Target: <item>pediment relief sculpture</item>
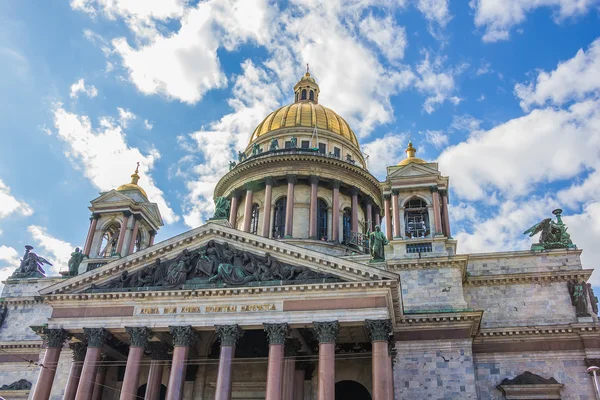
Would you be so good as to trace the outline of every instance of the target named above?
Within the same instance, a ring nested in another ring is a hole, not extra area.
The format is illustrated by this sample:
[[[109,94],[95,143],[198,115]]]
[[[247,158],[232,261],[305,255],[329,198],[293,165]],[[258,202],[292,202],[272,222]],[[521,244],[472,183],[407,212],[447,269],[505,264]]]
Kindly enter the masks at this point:
[[[91,292],[99,292],[119,290],[136,290],[154,288],[158,289],[203,288],[230,286],[287,284],[303,282],[332,282],[339,281],[339,277],[314,271],[306,267],[296,266],[281,262],[268,253],[262,256],[246,251],[237,249],[227,243],[220,244],[211,239],[206,245],[194,250],[185,249],[175,257],[168,260],[156,259],[155,262],[133,273],[124,270],[121,275],[100,286],[93,285],[86,291]]]

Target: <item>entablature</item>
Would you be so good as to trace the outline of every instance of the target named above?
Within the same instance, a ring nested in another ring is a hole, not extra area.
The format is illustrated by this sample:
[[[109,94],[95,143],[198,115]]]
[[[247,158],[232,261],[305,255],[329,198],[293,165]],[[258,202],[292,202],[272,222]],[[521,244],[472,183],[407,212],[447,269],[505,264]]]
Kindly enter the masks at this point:
[[[477,276],[468,276],[465,282],[465,286],[483,286],[510,285],[534,283],[567,282],[573,280],[582,280],[587,281],[592,274],[593,269],[585,269],[581,270],[555,271],[534,272],[526,273],[504,274]]]

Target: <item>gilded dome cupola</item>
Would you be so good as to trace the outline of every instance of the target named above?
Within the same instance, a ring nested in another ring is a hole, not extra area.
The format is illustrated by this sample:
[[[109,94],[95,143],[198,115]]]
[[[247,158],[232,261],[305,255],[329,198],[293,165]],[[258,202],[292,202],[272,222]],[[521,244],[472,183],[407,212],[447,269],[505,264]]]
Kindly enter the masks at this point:
[[[308,101],[313,103],[318,104],[319,87],[314,78],[312,78],[309,72],[308,63],[307,66],[307,70],[305,74],[298,82],[294,87],[295,99],[295,103]]]

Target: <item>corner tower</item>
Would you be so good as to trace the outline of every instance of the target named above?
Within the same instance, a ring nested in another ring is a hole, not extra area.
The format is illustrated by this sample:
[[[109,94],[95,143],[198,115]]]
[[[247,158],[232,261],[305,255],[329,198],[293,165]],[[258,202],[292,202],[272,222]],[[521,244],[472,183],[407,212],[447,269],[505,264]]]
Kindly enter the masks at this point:
[[[103,193],[97,198],[91,201],[90,211],[92,212],[91,221],[83,252],[88,258],[82,262],[79,269],[80,273],[94,269],[105,264],[113,259],[123,257],[153,245],[155,237],[163,222],[157,203],[150,202],[144,189],[138,185],[139,177],[139,162],[129,183],[122,185],[115,189]]]

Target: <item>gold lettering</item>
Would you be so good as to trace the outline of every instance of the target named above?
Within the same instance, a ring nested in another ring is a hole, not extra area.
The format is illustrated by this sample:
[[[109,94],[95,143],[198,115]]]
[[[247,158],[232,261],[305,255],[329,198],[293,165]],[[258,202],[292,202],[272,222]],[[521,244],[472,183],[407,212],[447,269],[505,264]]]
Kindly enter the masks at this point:
[[[164,310],[164,314],[175,314],[177,312],[177,308],[175,307],[165,307]]]
[[[140,314],[159,314],[159,308],[142,308]]]
[[[200,312],[200,308],[198,307],[182,307],[182,313],[198,313]]]

